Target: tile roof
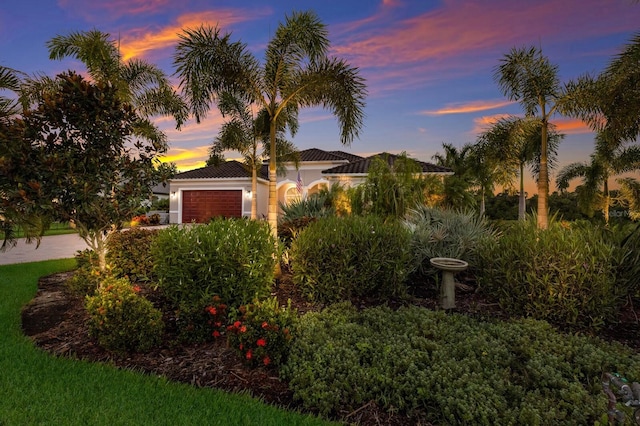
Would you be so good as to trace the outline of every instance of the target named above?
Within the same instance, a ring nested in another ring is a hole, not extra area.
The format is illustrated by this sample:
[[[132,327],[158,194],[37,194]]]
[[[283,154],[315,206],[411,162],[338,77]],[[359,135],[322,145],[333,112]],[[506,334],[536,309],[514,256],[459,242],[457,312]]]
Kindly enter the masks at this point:
[[[336,155],[338,155],[346,159],[350,162],[352,162],[360,160],[364,158],[360,156],[353,154],[341,151],[329,151],[329,153]]]
[[[397,155],[385,153],[381,153],[366,158],[343,165],[338,166],[322,171],[323,174],[358,174],[363,175],[367,174],[373,159],[380,157],[387,160],[389,165],[393,165],[395,161],[399,156]],[[417,160],[415,160],[421,167],[423,173],[442,173],[453,174],[452,170],[448,168]]]
[[[209,166],[192,170],[177,174],[173,178],[173,180],[186,179],[202,179],[247,178],[251,178],[251,173],[244,164],[234,160],[222,162],[219,166]],[[268,179],[268,175],[264,171],[264,166],[258,172],[258,178]]]
[[[324,151],[316,148],[311,148],[299,152],[301,162],[309,162],[332,161],[349,161],[348,154],[344,153],[336,154],[338,153]]]

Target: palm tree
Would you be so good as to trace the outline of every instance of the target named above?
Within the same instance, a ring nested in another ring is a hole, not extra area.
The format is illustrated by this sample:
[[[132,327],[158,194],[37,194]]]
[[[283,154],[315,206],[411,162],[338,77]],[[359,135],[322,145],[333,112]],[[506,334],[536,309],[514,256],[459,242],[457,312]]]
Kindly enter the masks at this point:
[[[479,139],[477,143],[473,145],[469,159],[470,172],[474,182],[475,186],[477,186],[480,197],[480,202],[479,215],[483,217],[485,213],[486,199],[487,194],[493,194],[494,189],[496,184],[508,186],[510,179],[509,163],[498,161],[491,151],[491,146]]]
[[[504,94],[510,99],[519,102],[525,111],[526,116],[537,117],[541,124],[541,133],[540,154],[538,172],[538,203],[537,224],[539,229],[546,229],[548,225],[548,206],[549,176],[548,157],[549,153],[548,138],[549,119],[557,110],[557,102],[564,94],[560,86],[557,66],[551,64],[538,48],[532,47],[519,49],[515,48],[501,60],[501,64],[495,69],[494,78]]]
[[[243,43],[230,41],[230,34],[221,37],[218,29],[204,26],[194,30],[186,30],[181,34],[174,59],[181,86],[191,110],[198,122],[207,114],[213,101],[224,92],[230,92],[245,98],[248,103],[254,103],[266,111],[269,117],[269,196],[268,219],[273,234],[277,236],[277,150],[276,137],[281,116],[286,117],[286,126],[293,136],[297,128],[298,111],[300,107],[320,106],[330,109],[337,118],[340,127],[342,144],[349,144],[358,136],[363,123],[366,88],[357,68],[350,66],[343,60],[328,57],[329,42],[326,27],[313,12],[295,12],[279,25],[265,52],[265,63],[261,66]]]
[[[519,220],[525,220],[526,198],[524,188],[524,167],[530,166],[533,175],[537,180],[539,168],[541,151],[541,133],[542,129],[541,122],[537,119],[511,116],[497,121],[487,130],[479,135],[478,140],[485,148],[487,157],[499,163],[503,176],[503,181],[506,187],[510,185],[512,177],[519,176],[519,205],[518,216]],[[548,138],[548,152],[547,163],[549,169],[553,169],[556,161],[557,151],[560,140],[565,136],[555,131],[553,124],[549,123]]]
[[[568,188],[570,181],[576,178],[582,178],[583,184],[576,188],[582,210],[590,214],[596,207],[601,207],[606,225],[609,221],[609,208],[612,203],[608,180],[612,176],[640,169],[640,146],[623,147],[620,143],[608,141],[604,133],[598,133],[596,137],[596,151],[592,154],[590,163],[580,162],[569,164],[560,171],[557,178],[557,186],[559,190],[564,191]],[[602,190],[598,190],[601,185]]]
[[[207,162],[208,165],[217,165],[224,161],[224,152],[230,150],[239,152],[243,156],[245,165],[250,169],[251,173],[252,190],[251,219],[257,219],[257,178],[258,170],[267,156],[259,150],[260,143],[268,150],[269,138],[269,125],[268,114],[264,109],[255,114],[250,106],[245,103],[242,99],[228,92],[223,92],[219,98],[218,107],[222,115],[230,117],[229,121],[225,122],[210,148],[210,157]],[[277,133],[276,140],[278,160],[292,159],[292,154],[298,150],[284,138],[284,132],[281,128]],[[294,155],[293,160],[298,164]]]
[[[437,165],[449,168],[454,172],[454,176],[448,176],[444,178],[444,196],[443,203],[446,207],[457,208],[465,208],[474,205],[475,201],[470,191],[474,183],[472,172],[471,156],[474,148],[472,144],[465,144],[459,149],[451,144],[443,143],[444,154],[437,153],[432,156]]]
[[[160,68],[143,60],[133,58],[124,62],[117,43],[110,39],[110,35],[96,30],[84,32],[73,32],[68,35],[54,37],[47,44],[51,59],[60,60],[70,56],[85,64],[89,75],[97,82],[108,82],[117,87],[120,99],[132,105],[140,117],[135,126],[135,135],[145,137],[161,146],[166,146],[166,136],[150,121],[151,117],[158,115],[168,115],[174,118],[178,129],[188,117],[188,106],[172,87],[167,76]],[[31,86],[37,90],[32,91],[38,94],[38,89],[49,83],[46,78],[39,81],[30,81]]]
[[[24,77],[22,73],[16,70],[4,66],[0,66],[0,90],[8,90],[18,94],[19,92],[21,82],[21,78]],[[18,103],[15,98],[0,96],[0,118],[9,117],[19,112]]]

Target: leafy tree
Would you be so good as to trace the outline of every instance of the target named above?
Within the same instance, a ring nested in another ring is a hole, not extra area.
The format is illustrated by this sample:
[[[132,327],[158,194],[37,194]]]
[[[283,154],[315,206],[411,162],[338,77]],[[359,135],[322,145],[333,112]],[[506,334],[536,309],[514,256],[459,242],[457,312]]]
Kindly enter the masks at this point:
[[[526,117],[537,117],[541,124],[540,154],[538,172],[538,206],[537,223],[539,228],[546,229],[548,224],[549,167],[548,163],[549,151],[548,134],[550,117],[558,110],[557,101],[565,95],[565,91],[561,87],[559,79],[557,66],[552,64],[542,53],[541,49],[532,47],[519,49],[515,48],[502,59],[494,74],[494,78],[504,94],[511,100],[518,101],[525,111]]]
[[[582,178],[582,184],[576,188],[579,198],[579,204],[582,210],[591,217],[593,209],[601,208],[606,225],[609,223],[609,210],[613,201],[609,189],[609,178],[612,176],[640,169],[640,147],[636,146],[625,147],[616,142],[608,141],[604,133],[599,133],[596,137],[596,146],[590,162],[575,162],[564,167],[560,172],[557,178],[557,186],[560,191],[565,191],[573,179]]]
[[[184,30],[177,48],[174,60],[181,85],[191,110],[198,122],[207,114],[213,101],[224,91],[245,97],[248,103],[255,103],[266,111],[269,117],[269,201],[268,218],[273,234],[277,235],[277,196],[276,192],[277,170],[276,160],[277,152],[276,136],[281,115],[286,118],[286,126],[293,136],[297,128],[298,111],[300,107],[320,106],[330,109],[337,118],[340,127],[342,143],[348,144],[358,135],[363,123],[366,88],[357,68],[351,66],[341,59],[328,57],[329,43],[326,27],[313,12],[295,12],[279,25],[267,46],[265,54],[265,62],[262,66],[241,42],[230,42],[230,34],[220,36],[218,28],[203,27],[193,30]]]
[[[476,201],[473,197],[471,191],[474,181],[471,157],[472,157],[474,148],[472,144],[465,144],[459,150],[451,144],[443,143],[444,155],[438,152],[432,157],[435,161],[437,165],[449,168],[455,173],[451,176],[444,177],[444,197],[440,204],[448,208],[457,208],[464,209],[474,205]]]
[[[34,215],[46,219],[51,218],[74,223],[80,235],[99,256],[101,269],[105,268],[106,243],[110,237],[140,206],[141,199],[148,197],[151,186],[158,182],[158,171],[155,167],[157,154],[164,151],[148,140],[133,140],[134,130],[138,118],[132,106],[123,102],[116,87],[104,82],[89,83],[72,71],[56,77],[57,93],[43,93],[35,109],[24,112],[24,121],[15,121],[16,138],[12,140],[1,139],[3,154],[7,149],[8,155],[2,157],[3,177],[1,190],[10,201],[20,200],[12,209],[15,215]]]
[[[375,157],[371,162],[365,182],[354,189],[355,202],[352,202],[353,212],[357,214],[372,214],[384,217],[402,218],[409,209],[425,202],[425,191],[428,181],[423,178],[421,168],[415,160],[408,157],[405,152],[398,156],[392,156],[385,154]]]
[[[268,151],[269,141],[269,119],[266,110],[262,110],[254,114],[251,106],[246,104],[243,99],[225,91],[219,96],[218,107],[223,116],[230,116],[229,120],[223,125],[218,135],[215,139],[210,149],[210,156],[206,165],[217,165],[224,161],[224,152],[230,150],[239,152],[244,158],[244,162],[251,172],[252,192],[251,219],[257,219],[257,177],[258,171],[267,155],[260,148],[261,143]],[[286,140],[284,136],[284,132],[281,127],[276,134],[276,147],[278,164],[282,167],[282,160],[293,160],[297,166],[298,158],[294,155],[297,151],[293,144]]]
[[[518,220],[524,220],[526,209],[526,195],[524,189],[524,168],[529,166],[534,177],[538,178],[541,150],[541,135],[542,125],[538,119],[511,116],[497,121],[487,130],[479,135],[478,143],[482,145],[489,160],[498,163],[502,182],[505,186],[509,187],[514,177],[519,176],[519,193]],[[548,134],[548,153],[547,164],[550,169],[554,168],[559,142],[565,136],[556,132],[552,123],[549,123]]]

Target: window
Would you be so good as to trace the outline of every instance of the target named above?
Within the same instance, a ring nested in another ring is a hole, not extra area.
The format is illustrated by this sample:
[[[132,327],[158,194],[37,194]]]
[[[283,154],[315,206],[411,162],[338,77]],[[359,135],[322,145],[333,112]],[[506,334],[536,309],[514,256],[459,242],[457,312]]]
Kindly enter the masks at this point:
[[[288,205],[294,202],[300,201],[301,199],[301,195],[298,191],[295,185],[291,187],[286,190],[285,195],[285,204]]]

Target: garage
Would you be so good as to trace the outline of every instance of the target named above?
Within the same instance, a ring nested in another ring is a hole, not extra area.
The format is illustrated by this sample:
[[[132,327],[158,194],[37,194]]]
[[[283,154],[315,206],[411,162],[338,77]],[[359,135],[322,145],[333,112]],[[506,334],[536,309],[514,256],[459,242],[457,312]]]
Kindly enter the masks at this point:
[[[213,217],[242,217],[242,190],[186,190],[182,192],[182,223],[206,223]]]

